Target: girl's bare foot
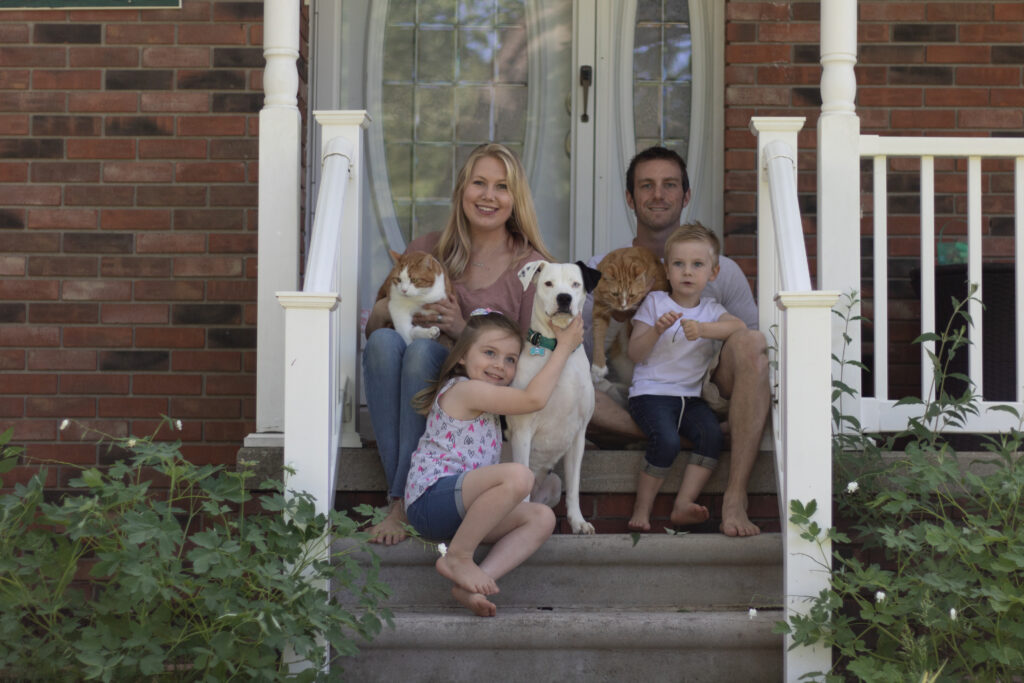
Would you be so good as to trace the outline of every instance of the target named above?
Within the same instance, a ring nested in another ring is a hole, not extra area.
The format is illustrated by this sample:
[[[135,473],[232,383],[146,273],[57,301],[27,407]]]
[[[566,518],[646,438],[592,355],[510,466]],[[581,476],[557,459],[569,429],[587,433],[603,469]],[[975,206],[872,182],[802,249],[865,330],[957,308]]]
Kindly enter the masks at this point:
[[[441,557],[436,561],[435,566],[438,572],[458,586],[470,593],[480,593],[484,595],[497,594],[499,590],[496,582],[474,563],[471,556],[463,557],[455,555],[449,550],[447,554]]]
[[[370,537],[369,542],[386,545],[394,545],[406,539],[408,535],[404,525],[409,522],[405,512],[403,499],[396,499],[391,502],[388,514],[383,521],[368,530]]]
[[[479,593],[471,593],[456,585],[452,587],[453,597],[461,604],[466,607],[476,615],[483,617],[492,617],[496,616],[496,605],[488,600],[485,596]]]
[[[561,498],[562,490],[562,482],[559,476],[553,472],[548,472],[546,476],[536,481],[530,498],[531,502],[543,504],[553,508],[558,504]]]
[[[690,502],[679,506],[674,506],[670,518],[673,524],[680,526],[684,526],[702,523],[708,519],[710,514],[707,508],[694,502]]]

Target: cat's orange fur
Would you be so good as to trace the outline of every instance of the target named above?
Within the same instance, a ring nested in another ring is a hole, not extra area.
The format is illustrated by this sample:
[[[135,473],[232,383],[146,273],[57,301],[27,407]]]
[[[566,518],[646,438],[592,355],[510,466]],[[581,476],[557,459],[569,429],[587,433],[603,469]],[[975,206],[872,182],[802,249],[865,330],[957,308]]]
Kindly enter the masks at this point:
[[[408,343],[410,332],[414,336],[423,336],[420,332],[412,331],[411,315],[422,311],[421,305],[438,301],[445,297],[456,298],[452,281],[443,264],[433,256],[424,252],[415,251],[402,254],[388,250],[396,263],[379,290],[376,300],[387,299],[392,326],[401,333]],[[431,331],[430,337],[444,339],[437,328],[423,328]],[[403,292],[402,281],[403,272],[407,273],[408,279],[405,283],[408,288],[408,292]],[[443,276],[443,288],[435,282],[439,275]]]
[[[631,318],[648,293],[654,290],[668,290],[668,284],[664,268],[653,252],[643,247],[625,247],[609,252],[596,267],[603,274],[593,293],[593,370],[595,378],[602,377],[607,373],[607,361],[605,349],[606,334],[613,314],[620,320]]]

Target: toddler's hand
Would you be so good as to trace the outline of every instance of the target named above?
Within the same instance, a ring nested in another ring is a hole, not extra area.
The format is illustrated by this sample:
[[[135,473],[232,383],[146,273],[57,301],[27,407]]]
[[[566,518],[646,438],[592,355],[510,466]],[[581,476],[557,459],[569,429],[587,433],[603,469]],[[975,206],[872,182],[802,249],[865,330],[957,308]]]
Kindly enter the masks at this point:
[[[568,347],[571,351],[576,349],[583,341],[584,326],[581,315],[577,315],[565,329],[554,328],[556,341],[557,343],[556,348],[564,345]]]
[[[678,319],[682,317],[682,314],[678,312],[667,312],[658,318],[654,326],[656,334],[661,335],[675,323]]]
[[[690,320],[685,320],[680,324],[684,332],[686,339],[693,341],[701,337],[700,330],[701,325],[698,321]]]

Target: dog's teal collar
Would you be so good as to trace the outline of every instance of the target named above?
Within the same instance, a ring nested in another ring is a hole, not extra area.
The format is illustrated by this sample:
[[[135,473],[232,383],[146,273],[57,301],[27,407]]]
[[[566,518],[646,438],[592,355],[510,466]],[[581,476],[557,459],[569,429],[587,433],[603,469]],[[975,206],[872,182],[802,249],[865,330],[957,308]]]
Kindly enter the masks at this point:
[[[546,348],[553,351],[556,347],[557,343],[556,339],[544,336],[531,328],[526,335],[526,340],[535,347],[539,347]],[[543,349],[531,349],[531,354],[538,355],[543,355]]]

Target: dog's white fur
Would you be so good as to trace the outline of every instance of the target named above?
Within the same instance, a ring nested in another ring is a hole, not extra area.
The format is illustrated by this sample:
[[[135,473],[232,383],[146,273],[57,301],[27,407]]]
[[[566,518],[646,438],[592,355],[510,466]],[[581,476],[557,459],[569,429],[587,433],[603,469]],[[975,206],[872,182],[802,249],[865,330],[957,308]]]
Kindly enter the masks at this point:
[[[507,417],[513,461],[530,467],[539,480],[564,457],[567,517],[573,533],[594,534],[594,527],[583,519],[579,502],[580,469],[584,453],[586,428],[593,413],[595,400],[588,359],[582,345],[573,351],[546,406],[537,412]],[[535,279],[537,283],[530,328],[546,337],[554,338],[554,327],[564,328],[581,312],[586,296],[581,270],[576,264],[554,264],[543,261],[534,261],[525,265],[518,274],[525,290]],[[526,387],[550,356],[550,350],[544,349],[544,355],[530,354],[532,345],[527,341],[521,354],[513,386]],[[564,296],[561,306],[558,300],[559,294],[569,294],[568,307]]]

